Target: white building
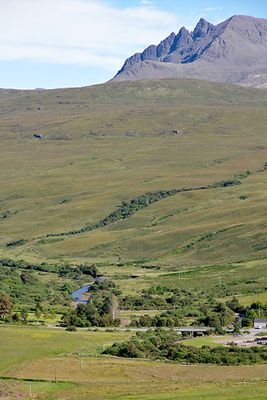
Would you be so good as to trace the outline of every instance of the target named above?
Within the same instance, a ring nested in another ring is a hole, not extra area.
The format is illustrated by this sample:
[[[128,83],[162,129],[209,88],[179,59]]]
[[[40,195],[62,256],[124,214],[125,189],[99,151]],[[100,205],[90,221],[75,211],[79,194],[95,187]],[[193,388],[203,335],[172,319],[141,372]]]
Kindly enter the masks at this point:
[[[254,328],[259,329],[263,328],[267,328],[267,319],[254,319]]]

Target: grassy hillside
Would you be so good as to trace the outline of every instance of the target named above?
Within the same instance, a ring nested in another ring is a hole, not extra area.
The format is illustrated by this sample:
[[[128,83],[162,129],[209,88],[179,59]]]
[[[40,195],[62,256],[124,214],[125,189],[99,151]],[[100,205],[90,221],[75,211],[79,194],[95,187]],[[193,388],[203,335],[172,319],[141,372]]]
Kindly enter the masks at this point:
[[[217,282],[219,274],[234,282],[235,278],[223,266],[236,265],[240,275],[245,271],[255,281],[254,286],[265,290],[267,249],[266,201],[267,197],[267,143],[266,128],[267,91],[188,80],[162,80],[106,84],[87,88],[44,91],[0,91],[0,138],[1,148],[0,171],[0,252],[2,257],[55,262],[62,260],[74,262],[97,262],[104,272],[112,276],[136,274],[140,282],[151,279],[151,285],[165,273],[203,269],[203,283],[210,272],[206,266],[218,266],[219,272],[215,272]],[[183,191],[143,207],[128,218],[90,231],[63,236],[50,235],[79,230],[87,225],[94,225],[118,209],[122,202],[134,199],[149,192],[200,188],[206,189]],[[240,185],[221,187],[214,183],[236,179]],[[130,290],[137,282],[121,279]],[[144,267],[160,267],[158,274]],[[36,132],[45,136],[41,139],[32,138]],[[6,246],[21,239],[22,245]],[[195,285],[199,283],[197,278],[189,282]]]
[[[235,130],[240,133],[254,134],[264,128],[266,122],[261,116],[266,106],[267,96],[266,92],[229,85],[221,85],[199,81],[181,80],[161,80],[107,84],[75,89],[64,89],[44,91],[22,91],[0,90],[1,133],[8,136],[12,133],[18,137],[31,137],[34,130],[43,132],[48,138],[56,140],[72,139],[84,137],[107,135],[126,135],[130,132],[144,136],[167,134],[174,130],[181,129],[185,132],[228,134]]]

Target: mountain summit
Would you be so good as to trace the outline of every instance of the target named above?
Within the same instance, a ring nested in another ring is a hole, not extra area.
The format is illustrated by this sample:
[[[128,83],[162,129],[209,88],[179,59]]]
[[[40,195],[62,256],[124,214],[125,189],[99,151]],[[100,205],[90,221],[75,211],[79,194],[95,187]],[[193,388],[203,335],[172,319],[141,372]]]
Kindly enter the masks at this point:
[[[113,79],[117,81],[186,77],[227,83],[234,83],[248,86],[261,87],[267,87],[267,19],[261,19],[248,16],[234,16],[219,24],[214,25],[201,18],[192,33],[183,26],[177,34],[172,33],[158,45],[151,45],[141,53],[137,53],[126,60],[122,68]]]

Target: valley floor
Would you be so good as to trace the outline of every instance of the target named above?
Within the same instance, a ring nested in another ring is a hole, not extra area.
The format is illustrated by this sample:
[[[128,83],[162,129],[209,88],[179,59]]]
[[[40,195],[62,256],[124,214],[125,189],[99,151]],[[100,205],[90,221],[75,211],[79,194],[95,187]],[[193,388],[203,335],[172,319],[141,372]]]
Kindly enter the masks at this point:
[[[174,399],[197,400],[212,399],[221,400],[266,399],[267,393],[267,365],[228,367],[205,365],[183,365],[171,363],[137,359],[133,360],[102,356],[99,354],[103,349],[115,341],[129,338],[130,332],[79,331],[74,333],[42,327],[16,327],[0,326],[0,381],[1,399],[24,399],[35,398],[46,400],[98,400],[102,399],[123,400],[165,400]]]

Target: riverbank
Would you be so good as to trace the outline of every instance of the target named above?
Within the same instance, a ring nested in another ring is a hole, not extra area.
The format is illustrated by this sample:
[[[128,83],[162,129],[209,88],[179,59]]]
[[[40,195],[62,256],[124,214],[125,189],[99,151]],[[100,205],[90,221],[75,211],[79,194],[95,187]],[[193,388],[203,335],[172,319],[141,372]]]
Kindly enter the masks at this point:
[[[90,296],[89,292],[90,290],[91,285],[89,284],[84,284],[83,286],[73,292],[72,292],[71,296],[73,300],[73,303],[78,304],[80,303],[87,304],[88,301]]]

